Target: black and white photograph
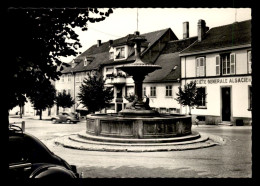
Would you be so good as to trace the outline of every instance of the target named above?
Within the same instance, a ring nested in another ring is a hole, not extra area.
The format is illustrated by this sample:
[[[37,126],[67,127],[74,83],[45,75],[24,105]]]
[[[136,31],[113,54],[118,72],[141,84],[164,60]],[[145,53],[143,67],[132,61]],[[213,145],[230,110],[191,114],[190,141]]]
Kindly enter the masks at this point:
[[[9,7],[7,11],[8,21],[7,25],[8,33],[8,83],[6,100],[8,108],[8,180],[24,180],[36,178],[49,178],[59,180],[67,178],[83,179],[102,178],[252,178],[252,136],[253,86],[252,82],[254,70],[252,66],[252,9],[247,7],[211,8],[154,8],[150,7],[120,8],[75,8],[69,7],[59,8]]]

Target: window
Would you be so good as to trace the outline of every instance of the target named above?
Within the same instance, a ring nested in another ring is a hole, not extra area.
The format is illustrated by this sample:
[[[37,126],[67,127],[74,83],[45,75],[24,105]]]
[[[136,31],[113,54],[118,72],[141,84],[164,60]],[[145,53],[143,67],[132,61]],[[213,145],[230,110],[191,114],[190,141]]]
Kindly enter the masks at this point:
[[[252,60],[251,51],[248,51],[248,55],[247,58],[248,56],[247,62],[248,60],[248,73],[251,74],[252,72]]]
[[[126,90],[125,94],[128,98],[130,95],[134,95],[134,86],[126,86],[125,90]]]
[[[206,64],[205,63],[205,57],[200,57],[196,58],[196,75],[197,77],[204,76],[205,76],[205,68]]]
[[[143,87],[143,96],[146,96],[146,87]]]
[[[225,75],[235,74],[235,54],[233,53],[231,54],[223,54],[220,56],[222,67],[222,74]]]
[[[68,94],[71,94],[71,89],[68,89]]]
[[[61,82],[64,82],[64,75],[62,75],[61,78]]]
[[[113,59],[114,57],[114,52],[109,52],[109,59]]]
[[[84,60],[84,66],[87,66],[88,65],[88,61],[86,57]]]
[[[206,94],[205,87],[199,87],[198,89],[197,87],[198,97],[199,102],[198,107],[206,107]]]
[[[116,59],[120,59],[125,58],[125,47],[118,47],[120,48],[116,48],[116,57],[115,55]]]
[[[216,56],[216,75],[220,75],[220,56],[218,56],[220,55]]]
[[[126,77],[126,76],[125,72],[119,69],[117,69],[117,71],[116,75],[120,77]]]
[[[106,74],[112,74],[114,71],[113,67],[110,67],[106,68]]]
[[[68,82],[72,81],[71,80],[71,74],[68,74]]]
[[[172,96],[172,86],[170,85],[168,86],[166,86],[166,96]]]
[[[162,107],[160,107],[160,113],[166,113],[166,108]]]
[[[156,87],[151,87],[150,90],[150,96],[152,97],[156,97]]]
[[[79,82],[79,74],[78,73],[74,76],[76,76],[75,79],[76,82]]]
[[[176,113],[176,108],[169,108],[169,113]]]
[[[249,97],[249,101],[247,102],[249,102],[249,106],[248,110],[252,110],[252,86],[249,86],[249,95],[248,93]]]
[[[82,83],[85,76],[85,72],[82,72],[81,75],[81,80],[80,80]]]

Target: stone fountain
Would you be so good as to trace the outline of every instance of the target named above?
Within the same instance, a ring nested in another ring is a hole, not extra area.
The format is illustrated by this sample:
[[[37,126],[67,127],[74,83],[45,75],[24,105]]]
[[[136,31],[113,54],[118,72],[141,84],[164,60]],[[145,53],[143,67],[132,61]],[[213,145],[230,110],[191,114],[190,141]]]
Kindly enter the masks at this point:
[[[117,67],[128,74],[133,78],[135,86],[135,100],[117,114],[91,114],[87,115],[86,132],[89,139],[115,143],[165,143],[174,142],[179,140],[182,141],[199,138],[199,133],[193,134],[191,130],[192,123],[191,116],[176,114],[160,114],[156,111],[150,108],[149,104],[143,102],[142,93],[142,87],[143,81],[146,75],[156,70],[161,68],[160,66],[151,64],[144,63],[140,57],[140,47],[142,42],[146,41],[145,37],[140,36],[139,32],[135,32],[135,37],[131,40],[136,43],[135,48],[135,53],[136,59],[134,63],[124,65]]]

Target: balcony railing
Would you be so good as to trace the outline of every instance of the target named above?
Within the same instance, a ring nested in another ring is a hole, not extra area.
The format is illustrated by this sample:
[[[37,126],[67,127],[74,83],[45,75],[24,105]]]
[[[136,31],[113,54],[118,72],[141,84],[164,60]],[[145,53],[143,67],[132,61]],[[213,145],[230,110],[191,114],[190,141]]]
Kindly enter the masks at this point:
[[[107,74],[106,77],[106,83],[111,84],[125,84],[126,82],[126,75],[121,73],[116,73],[118,74],[111,73],[113,74]]]

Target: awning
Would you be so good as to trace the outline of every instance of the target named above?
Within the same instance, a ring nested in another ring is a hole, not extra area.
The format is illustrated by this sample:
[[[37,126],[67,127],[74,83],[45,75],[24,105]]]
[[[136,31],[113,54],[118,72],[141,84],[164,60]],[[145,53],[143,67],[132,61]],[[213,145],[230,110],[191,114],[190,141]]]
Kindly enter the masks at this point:
[[[83,104],[79,104],[79,106],[75,109],[78,110],[88,111],[88,110]]]

